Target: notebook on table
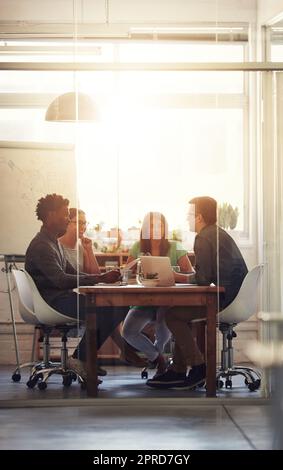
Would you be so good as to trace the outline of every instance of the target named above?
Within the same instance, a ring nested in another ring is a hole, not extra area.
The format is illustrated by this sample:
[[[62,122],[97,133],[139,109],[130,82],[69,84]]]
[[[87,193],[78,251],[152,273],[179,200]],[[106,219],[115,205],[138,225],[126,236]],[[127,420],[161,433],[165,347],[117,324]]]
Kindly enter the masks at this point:
[[[174,273],[173,272],[169,257],[161,256],[140,256],[142,272],[145,278],[150,274],[154,274],[156,273],[159,280],[158,286],[163,287],[171,286],[175,285]]]

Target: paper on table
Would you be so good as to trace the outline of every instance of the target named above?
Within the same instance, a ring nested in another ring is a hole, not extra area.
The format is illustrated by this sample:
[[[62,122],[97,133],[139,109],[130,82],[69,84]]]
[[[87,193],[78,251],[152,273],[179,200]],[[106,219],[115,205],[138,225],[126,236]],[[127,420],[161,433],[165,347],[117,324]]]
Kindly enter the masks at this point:
[[[178,287],[182,287],[193,286],[197,286],[197,284],[193,283],[175,283],[175,286]]]
[[[93,285],[95,286],[119,286],[121,285],[121,281],[115,281],[117,282],[110,283],[100,282],[96,284]]]

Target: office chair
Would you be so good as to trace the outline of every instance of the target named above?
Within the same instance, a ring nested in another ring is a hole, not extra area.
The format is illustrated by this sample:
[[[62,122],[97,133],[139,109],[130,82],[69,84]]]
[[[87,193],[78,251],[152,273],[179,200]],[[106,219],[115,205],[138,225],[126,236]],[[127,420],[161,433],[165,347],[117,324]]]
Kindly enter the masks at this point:
[[[31,362],[21,364],[17,360],[17,366],[12,375],[12,380],[15,382],[19,382],[21,379],[21,369],[34,367],[39,368],[43,368],[48,364],[41,362],[37,362],[34,360],[35,354],[35,346],[37,331],[40,330],[40,324],[33,311],[33,303],[31,293],[29,287],[26,282],[23,282],[22,278],[23,274],[19,271],[15,269],[12,270],[18,292],[19,302],[19,311],[21,316],[25,323],[29,324],[34,325],[34,330],[32,347],[32,351]]]
[[[28,388],[32,388],[37,384],[39,389],[43,390],[47,388],[47,381],[50,376],[54,374],[59,374],[63,376],[63,386],[70,386],[73,380],[77,378],[77,372],[67,367],[67,359],[68,355],[67,342],[67,333],[76,323],[75,319],[64,315],[58,312],[47,304],[41,296],[31,276],[23,269],[19,270],[12,270],[16,285],[19,299],[19,311],[23,319],[26,323],[33,324],[41,329],[43,333],[43,360],[36,363],[23,364],[21,367],[32,367],[31,374],[27,383]],[[62,343],[61,352],[61,362],[55,363],[50,361],[50,345],[49,341],[50,335],[53,329],[60,331]],[[79,376],[81,383],[84,383],[83,378]]]
[[[234,365],[233,354],[233,340],[237,335],[234,330],[238,323],[248,320],[251,316],[257,312],[257,305],[258,291],[263,269],[263,265],[258,265],[248,272],[237,295],[230,305],[229,305],[218,314],[218,327],[222,334],[221,366],[217,369],[216,382],[217,388],[222,388],[224,384],[221,378],[225,378],[225,388],[232,388],[232,377],[236,375],[242,375],[250,391],[255,391],[260,387],[261,381],[261,374],[255,369],[248,367]]]

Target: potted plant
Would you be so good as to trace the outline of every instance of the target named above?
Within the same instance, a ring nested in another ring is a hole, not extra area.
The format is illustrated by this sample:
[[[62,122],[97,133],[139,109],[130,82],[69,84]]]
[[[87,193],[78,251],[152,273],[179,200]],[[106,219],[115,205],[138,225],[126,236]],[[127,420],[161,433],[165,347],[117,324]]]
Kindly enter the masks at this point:
[[[233,208],[229,203],[225,202],[224,203],[219,205],[218,208],[218,222],[219,226],[225,229],[233,229],[236,227],[239,214],[239,210],[238,207]]]

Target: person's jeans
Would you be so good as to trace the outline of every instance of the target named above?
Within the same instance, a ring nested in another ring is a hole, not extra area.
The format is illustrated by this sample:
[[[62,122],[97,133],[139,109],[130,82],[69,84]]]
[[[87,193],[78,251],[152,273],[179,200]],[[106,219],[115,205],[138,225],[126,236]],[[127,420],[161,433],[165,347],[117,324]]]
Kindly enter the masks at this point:
[[[171,334],[166,325],[162,315],[157,316],[157,308],[153,307],[132,307],[129,311],[123,325],[122,335],[129,344],[145,354],[150,361],[154,361],[161,352],[163,351],[164,347],[170,338]],[[153,322],[155,323],[155,335],[156,339],[154,345],[147,336],[142,333],[142,331],[146,325]]]
[[[97,348],[98,350],[119,324],[125,318],[128,311],[128,307],[96,307],[96,314],[97,336]],[[56,299],[52,303],[52,307],[61,313],[70,317],[78,319],[78,322],[84,322],[86,314],[86,297],[82,295],[78,295],[71,291],[69,294]],[[86,361],[86,347],[85,332],[77,348],[74,352],[73,357],[77,358],[83,361]]]
[[[173,356],[173,366],[175,371],[179,373],[186,373],[187,369],[187,366],[193,366],[202,364],[205,361],[203,356],[199,349],[191,330],[191,322],[194,320],[206,319],[206,313],[202,307],[173,307],[165,312],[165,321],[175,340],[175,344]]]

